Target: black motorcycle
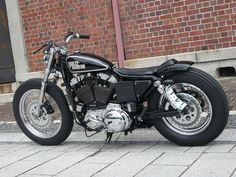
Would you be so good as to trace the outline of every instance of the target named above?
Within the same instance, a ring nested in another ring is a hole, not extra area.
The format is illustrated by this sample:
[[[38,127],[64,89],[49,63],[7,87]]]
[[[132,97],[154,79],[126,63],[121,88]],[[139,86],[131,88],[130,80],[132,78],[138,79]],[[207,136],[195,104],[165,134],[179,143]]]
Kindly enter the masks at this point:
[[[44,145],[56,145],[64,141],[69,135],[75,122],[83,127],[87,136],[91,136],[97,133],[106,131],[109,141],[113,133],[124,132],[126,135],[136,129],[141,128],[150,128],[153,126],[165,137],[169,140],[179,145],[196,146],[206,144],[218,137],[225,127],[228,119],[229,110],[227,99],[224,92],[218,82],[208,74],[198,69],[191,67],[194,62],[186,61],[178,61],[174,59],[169,60],[158,66],[136,69],[117,68],[114,64],[102,57],[93,54],[77,52],[69,55],[67,43],[72,39],[89,39],[89,36],[70,32],[66,36],[64,45],[57,45],[52,41],[47,42],[38,50],[33,53],[35,53],[43,49],[45,53],[44,60],[47,65],[43,79],[30,79],[19,86],[14,96],[13,107],[16,120],[20,128],[29,138],[38,143]]]

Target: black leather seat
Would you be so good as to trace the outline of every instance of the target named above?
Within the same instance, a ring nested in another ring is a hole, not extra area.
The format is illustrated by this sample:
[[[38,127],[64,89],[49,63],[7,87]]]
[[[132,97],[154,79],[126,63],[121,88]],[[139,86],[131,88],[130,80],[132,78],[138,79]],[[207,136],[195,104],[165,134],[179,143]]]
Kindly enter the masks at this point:
[[[175,64],[176,62],[177,64],[177,60],[173,59],[169,60],[165,62],[159,66],[150,67],[144,68],[134,68],[136,69],[130,68],[114,68],[114,73],[115,71],[118,75],[122,75],[124,76],[128,75],[131,76],[148,75],[152,75],[157,72],[164,68]]]

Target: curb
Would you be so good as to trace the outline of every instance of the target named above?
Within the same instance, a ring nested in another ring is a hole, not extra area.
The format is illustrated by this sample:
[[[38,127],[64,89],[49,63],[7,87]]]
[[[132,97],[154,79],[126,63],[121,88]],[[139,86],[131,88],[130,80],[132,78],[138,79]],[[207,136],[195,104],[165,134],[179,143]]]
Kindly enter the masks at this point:
[[[3,121],[0,121],[0,133],[20,133],[22,132],[18,126],[16,122],[17,121],[11,121],[7,122]],[[226,124],[226,129],[236,129],[236,110],[232,110],[234,111],[230,111],[229,119],[227,125]],[[73,132],[84,131],[83,127],[80,126],[75,123],[74,124],[72,132],[73,130]]]
[[[126,137],[123,133],[116,133],[114,134],[110,143],[113,144],[119,143],[120,144],[124,143],[127,144],[146,144],[150,143],[165,144],[174,144],[167,140],[155,130],[151,130],[141,129],[137,130],[130,134],[129,133]],[[89,138],[86,137],[84,133],[84,132],[79,131],[81,132],[72,132],[65,142],[66,143],[71,142],[84,143],[100,143],[104,142],[106,135],[107,134],[102,133],[102,132],[93,136]],[[0,143],[31,143],[33,142],[22,133],[0,133]],[[236,129],[225,129],[219,137],[211,143],[230,144],[236,144]]]
[[[11,102],[13,101],[13,99],[14,93],[7,93],[5,94],[0,94],[0,104]]]

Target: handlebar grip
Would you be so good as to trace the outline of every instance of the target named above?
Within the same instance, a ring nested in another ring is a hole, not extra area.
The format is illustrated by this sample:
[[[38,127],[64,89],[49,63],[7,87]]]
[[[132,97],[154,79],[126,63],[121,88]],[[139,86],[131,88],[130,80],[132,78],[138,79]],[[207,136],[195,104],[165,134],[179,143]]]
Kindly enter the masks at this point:
[[[85,34],[79,34],[79,38],[82,39],[90,39],[90,36]]]

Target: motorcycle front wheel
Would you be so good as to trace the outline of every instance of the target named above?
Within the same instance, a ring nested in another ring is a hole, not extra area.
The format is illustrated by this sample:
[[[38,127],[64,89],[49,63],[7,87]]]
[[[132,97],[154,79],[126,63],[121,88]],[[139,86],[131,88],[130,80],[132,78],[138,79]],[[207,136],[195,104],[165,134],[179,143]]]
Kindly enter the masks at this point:
[[[65,97],[62,91],[56,84],[49,82],[47,84],[43,101],[43,105],[39,108],[38,107],[38,101],[40,92],[41,84],[42,79],[32,79],[25,82],[19,86],[15,93],[13,101],[13,109],[16,120],[19,126],[26,136],[35,142],[42,145],[56,145],[61,143],[68,137],[72,130],[73,124],[73,119],[70,111]],[[40,113],[38,115],[38,108]]]
[[[176,94],[180,99],[188,104],[188,111],[180,114],[179,116],[168,117],[164,117],[160,119],[156,119],[153,123],[156,128],[164,137],[173,142],[179,145],[186,146],[197,146],[204,145],[212,141],[219,136],[224,129],[226,125],[228,118],[229,113],[228,102],[225,94],[223,90],[217,81],[212,77],[208,74],[198,69],[190,68],[189,70],[183,73],[179,73],[172,75],[167,78],[173,80],[173,84],[172,87]],[[158,94],[158,92],[154,92],[150,97],[149,102],[149,109],[152,110],[169,111],[173,110],[173,109],[167,99],[163,96]]]

